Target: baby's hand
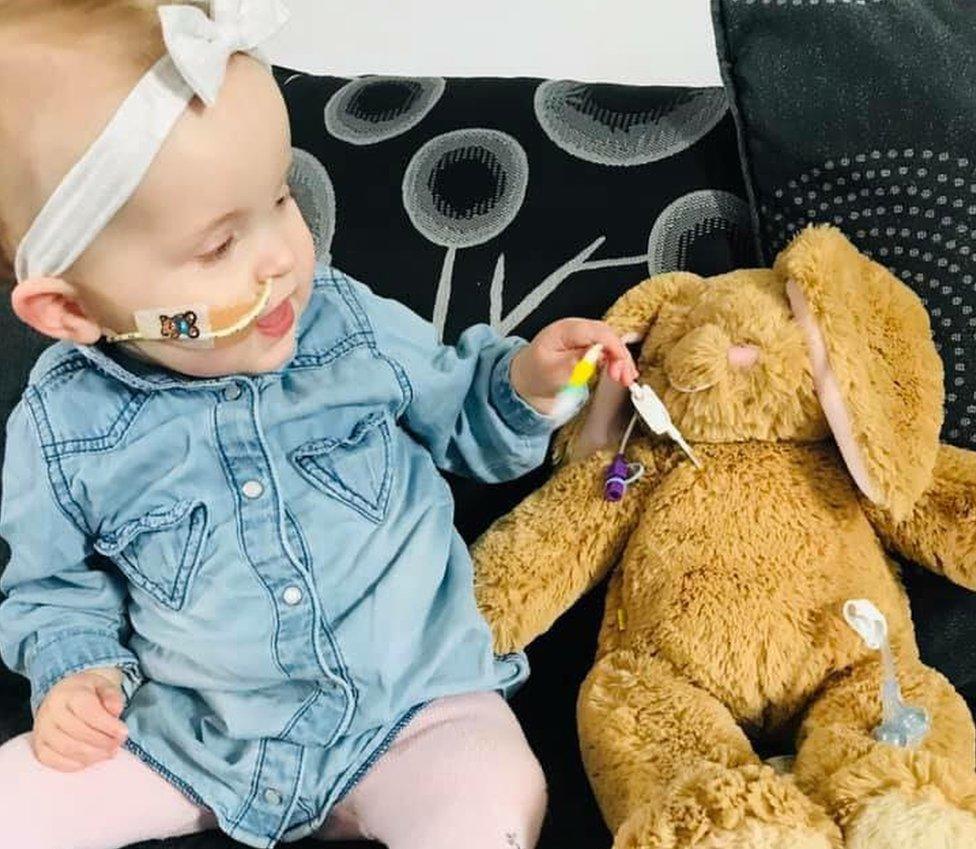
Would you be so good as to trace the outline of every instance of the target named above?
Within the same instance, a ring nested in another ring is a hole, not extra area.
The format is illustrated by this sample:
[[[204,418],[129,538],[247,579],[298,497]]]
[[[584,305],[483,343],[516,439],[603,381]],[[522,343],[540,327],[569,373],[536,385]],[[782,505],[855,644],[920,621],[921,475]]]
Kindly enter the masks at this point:
[[[124,705],[121,687],[121,671],[115,668],[86,670],[64,678],[51,688],[44,699],[36,715],[32,740],[34,754],[41,763],[63,772],[76,772],[96,762],[113,757],[128,734],[126,725],[119,719]]]
[[[556,394],[566,384],[575,365],[592,345],[601,344],[608,375],[618,383],[628,387],[637,378],[638,372],[630,352],[612,329],[603,322],[580,319],[565,319],[554,323],[543,329],[528,346],[524,347],[513,359],[511,369],[511,381],[514,388],[523,399],[542,414],[552,413]]]

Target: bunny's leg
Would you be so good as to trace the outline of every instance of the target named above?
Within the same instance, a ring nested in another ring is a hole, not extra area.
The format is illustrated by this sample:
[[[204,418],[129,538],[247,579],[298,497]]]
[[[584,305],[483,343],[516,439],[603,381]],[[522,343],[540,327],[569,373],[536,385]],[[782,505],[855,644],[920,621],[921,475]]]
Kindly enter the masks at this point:
[[[915,750],[877,742],[872,732],[882,719],[881,696],[882,671],[880,662],[873,659],[835,677],[809,711],[800,732],[801,742],[794,769],[797,784],[827,809],[844,830],[848,849],[968,849],[976,845],[976,773],[974,769],[974,726],[964,701],[941,675],[917,661],[901,662],[898,678],[906,703],[927,708],[933,725],[923,743]]]
[[[841,846],[839,831],[823,810],[799,791],[791,780],[762,765],[729,711],[716,699],[679,676],[670,662],[621,649],[600,658],[583,684],[578,705],[578,718],[584,762],[605,818],[615,833],[614,849],[828,849]]]

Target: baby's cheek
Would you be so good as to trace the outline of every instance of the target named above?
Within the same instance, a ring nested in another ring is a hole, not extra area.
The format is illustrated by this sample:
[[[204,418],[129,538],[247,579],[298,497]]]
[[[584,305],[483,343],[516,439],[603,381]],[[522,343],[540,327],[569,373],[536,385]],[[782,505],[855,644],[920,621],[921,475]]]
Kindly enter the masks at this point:
[[[296,269],[303,272],[303,279],[310,279],[313,272],[316,258],[313,235],[295,204],[292,234],[292,243],[295,249],[296,261]]]

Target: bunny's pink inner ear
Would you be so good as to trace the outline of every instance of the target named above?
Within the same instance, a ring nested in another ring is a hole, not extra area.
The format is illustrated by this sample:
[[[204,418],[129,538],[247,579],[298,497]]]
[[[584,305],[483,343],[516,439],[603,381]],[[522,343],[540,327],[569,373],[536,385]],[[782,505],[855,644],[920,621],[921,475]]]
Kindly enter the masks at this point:
[[[617,448],[628,423],[631,411],[629,390],[619,384],[601,372],[598,382],[591,399],[583,414],[585,418],[568,451],[570,460],[579,460],[606,448]]]
[[[786,285],[788,296],[794,316],[806,336],[812,369],[812,374],[817,394],[836,443],[849,472],[860,490],[873,503],[882,504],[883,499],[868,470],[866,459],[854,436],[853,420],[844,400],[844,396],[835,373],[831,368],[822,331],[813,316],[801,288],[791,278]]]

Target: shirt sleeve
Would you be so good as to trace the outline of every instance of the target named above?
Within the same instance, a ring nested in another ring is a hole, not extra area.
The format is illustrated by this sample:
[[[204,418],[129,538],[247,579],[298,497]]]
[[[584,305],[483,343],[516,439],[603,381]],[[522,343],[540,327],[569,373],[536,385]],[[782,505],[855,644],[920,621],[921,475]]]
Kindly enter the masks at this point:
[[[408,401],[402,418],[407,429],[430,451],[437,466],[446,471],[486,482],[501,482],[523,475],[542,464],[556,420],[537,412],[518,395],[510,381],[510,368],[513,357],[527,342],[516,337],[501,337],[486,325],[477,325],[464,332],[455,347],[438,343],[434,326],[396,301],[378,297],[361,284],[353,282],[355,294],[365,312],[381,351],[398,371]]]
[[[119,667],[125,672],[123,690],[127,698],[141,679],[137,658],[122,642],[128,631],[125,583],[118,575],[96,568],[89,540],[57,502],[49,478],[47,466],[26,408],[22,404],[15,409],[8,422],[0,516],[0,533],[10,547],[11,558],[0,580],[0,591],[5,597],[0,605],[0,656],[9,668],[29,678],[31,685],[31,708],[35,712],[52,686],[69,674],[96,667]]]

